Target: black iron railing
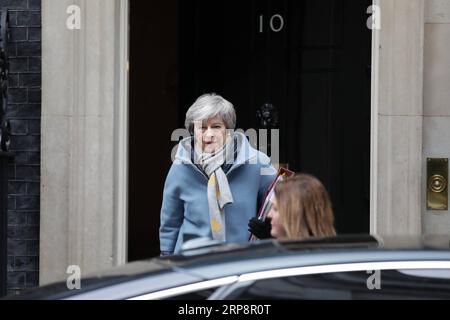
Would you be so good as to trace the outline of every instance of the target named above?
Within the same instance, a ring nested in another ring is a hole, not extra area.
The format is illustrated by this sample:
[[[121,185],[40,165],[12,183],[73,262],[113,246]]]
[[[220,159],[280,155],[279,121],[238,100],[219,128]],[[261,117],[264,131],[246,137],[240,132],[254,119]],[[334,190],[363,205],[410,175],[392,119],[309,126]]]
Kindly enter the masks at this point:
[[[8,196],[8,162],[12,156],[11,154],[0,151],[0,229],[0,292],[0,296],[6,295],[7,256],[7,218]]]
[[[6,112],[8,103],[7,102],[9,68],[8,57],[9,27],[9,15],[7,10],[0,11],[0,296],[6,295],[7,251],[7,218],[8,196],[8,162],[12,155],[8,153],[10,142],[10,133],[11,135],[10,124]]]
[[[10,142],[10,125],[9,121],[6,116],[8,83],[9,75],[8,50],[9,34],[9,15],[7,10],[3,10],[5,11],[1,11],[0,24],[0,105],[0,151],[8,151]]]

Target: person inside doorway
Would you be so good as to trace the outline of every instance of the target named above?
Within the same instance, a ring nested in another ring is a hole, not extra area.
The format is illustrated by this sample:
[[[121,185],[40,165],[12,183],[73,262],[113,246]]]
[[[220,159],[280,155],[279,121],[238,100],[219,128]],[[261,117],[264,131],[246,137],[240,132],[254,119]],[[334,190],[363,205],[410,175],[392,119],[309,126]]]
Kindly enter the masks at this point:
[[[245,135],[234,131],[236,123],[236,114],[233,105],[221,96],[213,93],[201,95],[186,112],[185,126],[191,135],[179,143],[174,162],[169,170],[164,187],[159,230],[161,255],[179,253],[184,242],[193,235],[200,238],[207,237],[219,242],[247,242],[249,234],[246,227],[250,218],[256,216],[259,203],[276,174],[267,155],[251,147]]]

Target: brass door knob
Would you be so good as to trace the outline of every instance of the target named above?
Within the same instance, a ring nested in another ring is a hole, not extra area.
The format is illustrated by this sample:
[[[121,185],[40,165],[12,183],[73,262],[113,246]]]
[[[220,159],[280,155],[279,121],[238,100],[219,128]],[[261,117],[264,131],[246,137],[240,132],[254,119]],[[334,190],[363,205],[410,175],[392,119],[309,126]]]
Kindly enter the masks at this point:
[[[435,193],[440,193],[444,191],[447,186],[447,181],[444,177],[444,176],[438,174],[434,174],[436,175],[433,175],[429,178],[428,185],[429,190]]]

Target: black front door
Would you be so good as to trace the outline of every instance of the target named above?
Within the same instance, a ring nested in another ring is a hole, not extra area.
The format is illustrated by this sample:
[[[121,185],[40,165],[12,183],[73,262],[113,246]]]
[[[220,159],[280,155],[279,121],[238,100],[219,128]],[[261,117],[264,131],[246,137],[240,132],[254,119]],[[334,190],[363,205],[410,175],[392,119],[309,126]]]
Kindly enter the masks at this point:
[[[245,130],[262,128],[255,112],[265,103],[273,104],[279,112],[280,148],[280,162],[289,164],[289,169],[314,174],[325,184],[331,195],[335,212],[338,233],[369,232],[370,108],[371,31],[366,26],[368,7],[371,1],[330,0],[280,0],[220,1],[193,0],[179,2],[179,126],[183,124],[185,112],[198,95],[207,92],[218,92],[235,105],[238,119],[237,127]]]
[[[280,148],[280,162],[289,164],[291,170],[312,173],[322,180],[331,194],[339,233],[367,232],[369,228],[370,96],[371,31],[366,28],[368,0],[179,0],[149,1],[131,0],[130,5],[130,126],[129,234],[129,259],[134,260],[159,254],[159,217],[164,179],[171,164],[170,153],[174,143],[169,140],[174,129],[184,127],[184,116],[187,109],[200,94],[207,92],[218,92],[235,105],[238,118],[237,127],[245,130],[262,128],[255,112],[265,103],[273,104],[279,112]]]

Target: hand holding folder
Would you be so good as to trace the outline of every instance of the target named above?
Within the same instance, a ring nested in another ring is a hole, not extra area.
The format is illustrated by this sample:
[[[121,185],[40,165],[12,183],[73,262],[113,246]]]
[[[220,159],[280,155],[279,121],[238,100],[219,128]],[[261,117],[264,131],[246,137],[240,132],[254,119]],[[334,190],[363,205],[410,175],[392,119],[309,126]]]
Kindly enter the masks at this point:
[[[271,209],[274,195],[275,195],[275,187],[277,183],[289,177],[292,177],[295,173],[285,168],[280,167],[273,181],[269,187],[264,199],[263,203],[258,213],[257,219],[261,222],[260,223],[267,224],[266,220],[267,216]],[[254,241],[258,239],[254,234],[251,234],[250,241]],[[253,225],[259,224],[254,221],[253,220]],[[249,222],[249,226],[252,230],[252,227]],[[252,220],[249,221],[252,222]]]

